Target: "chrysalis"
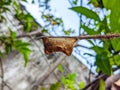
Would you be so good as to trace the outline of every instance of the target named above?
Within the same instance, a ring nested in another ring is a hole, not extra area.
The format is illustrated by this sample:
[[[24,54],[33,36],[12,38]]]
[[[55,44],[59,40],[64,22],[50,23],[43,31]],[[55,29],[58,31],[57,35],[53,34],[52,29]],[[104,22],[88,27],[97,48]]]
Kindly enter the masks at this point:
[[[46,54],[50,54],[54,52],[62,52],[66,54],[67,55],[71,55],[73,49],[74,43],[75,43],[77,39],[75,38],[56,38],[52,37],[54,38],[43,38],[44,47],[45,51]]]

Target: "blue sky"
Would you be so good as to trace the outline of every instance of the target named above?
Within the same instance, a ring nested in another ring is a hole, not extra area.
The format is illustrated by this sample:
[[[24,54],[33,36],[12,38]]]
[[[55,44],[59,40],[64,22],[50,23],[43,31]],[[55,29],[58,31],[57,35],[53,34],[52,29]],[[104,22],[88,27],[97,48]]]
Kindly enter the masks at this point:
[[[75,13],[71,10],[69,9],[71,6],[68,1],[69,0],[51,0],[50,4],[52,9],[57,11],[56,12],[55,14],[57,15],[55,16],[62,17],[63,20],[65,25],[66,29],[72,28],[76,30],[76,34],[79,26],[79,19],[76,13]]]

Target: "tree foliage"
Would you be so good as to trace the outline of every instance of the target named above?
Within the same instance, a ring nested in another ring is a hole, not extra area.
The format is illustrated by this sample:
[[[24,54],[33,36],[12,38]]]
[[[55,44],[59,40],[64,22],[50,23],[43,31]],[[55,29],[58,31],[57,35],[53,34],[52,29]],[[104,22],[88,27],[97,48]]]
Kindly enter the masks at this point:
[[[119,12],[118,8],[119,4],[117,0],[111,1],[111,2],[108,0],[103,0],[103,4],[102,7],[104,4],[104,8],[102,8],[102,10],[106,10],[105,13],[107,14],[99,13],[99,14],[96,12],[85,7],[79,6],[70,8],[73,10],[78,13],[83,14],[81,15],[86,16],[86,19],[90,19],[90,24],[92,24],[92,28],[91,25],[86,25],[89,23],[83,21],[83,23],[81,23],[81,28],[84,29],[85,33],[89,34],[90,35],[102,34],[103,36],[103,34],[114,33],[118,33],[120,31],[119,28]],[[101,40],[99,41],[100,45],[102,42],[102,46],[96,45],[95,46],[95,41],[91,40],[88,40],[88,42],[93,46],[89,48],[93,50],[96,52],[95,58],[96,60],[95,62],[95,66],[96,64],[98,69],[104,73],[109,74],[107,75],[111,75],[112,73],[112,67],[113,65],[117,66],[119,65],[119,49],[120,51],[119,41],[120,39],[118,38],[114,38],[116,39],[108,40]],[[90,4],[93,4],[95,7],[95,2],[98,3],[98,1],[96,0],[91,0]],[[101,16],[104,16],[102,19]],[[106,13],[109,12],[111,13]],[[113,18],[116,17],[118,18]],[[118,53],[116,53],[117,51]],[[93,54],[92,56],[94,56]]]

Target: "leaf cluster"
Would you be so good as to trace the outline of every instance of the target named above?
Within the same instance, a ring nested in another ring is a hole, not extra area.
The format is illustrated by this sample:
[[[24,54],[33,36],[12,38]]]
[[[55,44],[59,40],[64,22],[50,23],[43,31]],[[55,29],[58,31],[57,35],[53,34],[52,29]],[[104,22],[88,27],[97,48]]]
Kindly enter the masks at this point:
[[[1,0],[0,5],[0,23],[4,23],[3,24],[5,23],[2,21],[6,21],[6,23],[10,22],[12,21],[9,21],[9,17],[7,17],[6,18],[5,13],[9,13],[8,12],[12,15],[10,16],[14,15],[14,20],[17,20],[20,24],[21,25],[23,26],[23,31],[21,32],[25,33],[26,31],[28,32],[32,30],[36,30],[38,26],[34,21],[33,17],[28,13],[21,9],[20,5],[17,1],[7,0]],[[0,57],[3,57],[8,54],[14,50],[16,50],[22,54],[24,58],[25,63],[24,64],[25,67],[26,65],[27,64],[29,59],[29,55],[31,51],[29,48],[30,44],[31,45],[29,42],[25,42],[21,40],[16,38],[18,31],[17,33],[17,27],[15,32],[13,32],[14,24],[13,26],[11,22],[11,26],[9,26],[7,27],[7,31],[4,35],[4,30],[3,33],[0,34],[0,44],[1,48],[0,49]],[[2,30],[1,31],[2,33]]]
[[[119,1],[115,0],[111,1],[111,2],[108,0],[90,0],[90,3],[88,4],[91,4],[96,7],[97,5],[97,8],[101,8],[98,10],[105,9],[106,9],[106,14],[100,13],[99,14],[96,12],[92,10],[85,7],[79,6],[73,7],[70,9],[78,13],[83,15],[86,19],[86,20],[84,19],[80,26],[84,31],[86,34],[91,35],[95,35],[99,34],[100,35],[104,35],[110,33],[118,33],[120,32],[119,28],[120,24],[119,20],[120,16],[120,10],[118,10],[120,5]],[[108,40],[87,40],[91,45],[92,46],[88,48],[92,50],[96,53],[96,55],[92,55],[88,53],[88,55],[95,57],[95,64],[97,67],[97,71],[99,72],[101,71],[106,74],[111,75],[113,71],[112,70],[113,66],[119,66],[120,64],[120,59],[119,61],[120,55],[119,56],[120,46],[120,39],[118,38],[114,38],[116,39]],[[97,1],[102,1],[101,3]],[[101,16],[104,16],[102,19]],[[90,22],[85,22],[88,21]],[[103,7],[104,5],[104,9]],[[109,12],[111,13],[108,13]]]

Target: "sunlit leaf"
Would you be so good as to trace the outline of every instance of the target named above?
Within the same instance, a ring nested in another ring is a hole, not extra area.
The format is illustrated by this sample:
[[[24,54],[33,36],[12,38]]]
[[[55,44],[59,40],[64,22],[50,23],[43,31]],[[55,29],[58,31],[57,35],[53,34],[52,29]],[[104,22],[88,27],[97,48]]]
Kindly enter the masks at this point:
[[[120,55],[114,55],[112,62],[113,62],[113,65],[120,65]]]
[[[82,89],[85,87],[85,83],[84,82],[80,82],[79,84],[79,88]]]
[[[112,46],[115,51],[115,52],[119,50],[120,50],[120,38],[115,38],[111,40]]]
[[[101,78],[100,80],[99,84],[100,82],[99,86],[99,90],[106,90],[105,87],[105,83]]]
[[[98,14],[93,11],[85,7],[79,6],[75,7],[72,7],[71,9],[77,12],[78,13],[79,13],[86,16],[88,18],[95,19],[93,20],[100,21],[100,19],[98,15],[96,15]]]
[[[29,53],[30,55],[31,51],[28,47],[28,46],[32,45],[26,42],[24,42],[20,40],[16,40],[15,42],[14,40],[14,48],[22,54],[24,58],[24,62],[25,60],[24,66],[26,66],[28,62],[29,58]]]
[[[70,74],[68,74],[68,79],[72,80],[73,82],[75,80],[76,76],[76,74],[74,73]]]
[[[116,32],[116,33],[120,32],[119,28],[120,24],[120,9],[119,8],[120,4],[119,0],[103,0],[103,1],[105,8],[106,8],[111,11],[110,18],[110,24],[111,30],[112,32]]]
[[[62,72],[60,73],[64,72],[64,70],[61,63],[60,65],[59,63],[58,67],[58,71]]]

